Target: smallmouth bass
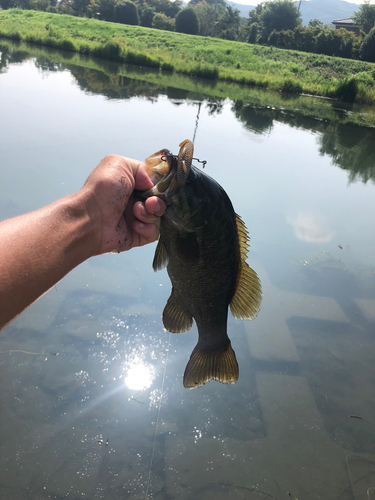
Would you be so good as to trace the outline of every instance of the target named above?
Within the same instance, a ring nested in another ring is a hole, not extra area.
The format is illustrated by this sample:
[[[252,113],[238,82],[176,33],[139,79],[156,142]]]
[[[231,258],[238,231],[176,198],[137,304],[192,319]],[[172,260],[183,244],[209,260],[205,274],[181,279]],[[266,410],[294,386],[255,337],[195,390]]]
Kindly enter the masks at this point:
[[[254,319],[261,306],[262,292],[259,278],[246,262],[249,238],[245,224],[234,211],[231,201],[222,187],[213,179],[192,165],[194,147],[192,141],[186,140],[180,144],[180,150],[177,158],[165,148],[145,160],[149,175],[155,187],[142,193],[142,197],[159,196],[166,204],[166,211],[161,218],[160,235],[153,262],[155,273],[166,266],[172,285],[172,291],[163,312],[162,319],[165,329],[173,333],[191,330],[194,318],[198,327],[199,339],[186,367],[183,380],[184,387],[193,388],[201,386],[213,379],[225,383],[234,384],[239,378],[239,367],[227,333],[228,305],[235,319]]]

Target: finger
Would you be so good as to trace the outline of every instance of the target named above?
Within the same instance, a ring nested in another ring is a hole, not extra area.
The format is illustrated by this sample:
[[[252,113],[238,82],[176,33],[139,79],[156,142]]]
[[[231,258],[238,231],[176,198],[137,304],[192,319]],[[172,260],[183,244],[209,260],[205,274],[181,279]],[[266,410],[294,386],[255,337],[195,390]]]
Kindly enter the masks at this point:
[[[133,211],[134,216],[142,222],[148,224],[156,224],[159,228],[160,224],[160,217],[157,216],[147,211],[144,203],[140,201],[139,201],[134,204]]]
[[[142,246],[153,242],[157,240],[159,236],[159,232],[158,227],[154,224],[146,224],[140,221],[135,221],[133,224],[133,229],[139,236],[138,246]]]
[[[137,161],[136,165],[136,169],[133,169],[133,173],[135,180],[135,189],[140,190],[145,190],[150,189],[154,186],[147,172],[147,168],[145,164]]]
[[[159,198],[155,196],[153,196],[145,200],[145,207],[147,212],[149,213],[160,217],[165,211],[166,207],[164,201]]]

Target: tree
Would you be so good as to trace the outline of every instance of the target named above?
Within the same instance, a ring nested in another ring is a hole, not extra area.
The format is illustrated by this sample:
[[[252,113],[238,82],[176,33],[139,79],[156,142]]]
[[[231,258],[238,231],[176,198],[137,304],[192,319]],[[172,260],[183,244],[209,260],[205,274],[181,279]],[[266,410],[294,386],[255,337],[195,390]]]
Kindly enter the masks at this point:
[[[114,11],[114,16],[113,20],[119,23],[131,25],[139,25],[139,21],[137,9],[135,4],[129,0],[117,0]]]
[[[221,13],[218,18],[218,21],[215,27],[215,34],[220,38],[231,40],[237,40],[240,24],[240,11],[231,7],[230,5],[227,5],[225,11]]]
[[[263,34],[267,36],[274,30],[278,31],[287,30],[293,30],[302,23],[301,19],[301,15],[297,8],[297,7],[293,0],[271,0],[265,4],[263,10],[260,15],[260,21],[263,26]]]
[[[375,62],[375,26],[365,37],[362,43],[360,50],[360,58],[363,60],[370,62]]]
[[[182,0],[177,0],[173,1],[169,0],[145,0],[148,5],[153,8],[155,12],[162,13],[169,17],[174,18],[178,13],[181,10]],[[138,0],[138,4],[139,2],[141,0]]]
[[[371,5],[369,0],[365,0],[364,4],[360,5],[359,10],[352,15],[355,21],[366,34],[368,34],[374,26],[375,22],[375,5]]]
[[[270,46],[278,46],[279,43],[280,33],[275,30],[273,30],[268,37],[267,41]]]
[[[248,39],[248,43],[252,44],[256,44],[257,43],[257,39],[259,27],[259,24],[255,22],[250,25],[250,29]]]
[[[210,4],[204,0],[194,4],[193,8],[196,13],[198,19],[199,25],[199,35],[204,36],[210,36],[211,32],[212,21],[214,12],[214,6]],[[192,1],[188,4],[191,5]]]
[[[154,16],[152,24],[152,28],[163,30],[172,31],[176,30],[175,29],[175,20],[161,13],[156,13]]]
[[[312,19],[310,19],[308,25],[310,27],[323,27],[323,22],[316,18]]]
[[[48,0],[31,0],[30,3],[30,8],[33,10],[37,10],[39,11],[46,12],[49,7],[50,7],[50,1]]]
[[[115,0],[90,0],[90,5],[89,3],[88,11],[92,17],[96,17],[101,20],[109,21],[113,21],[114,14],[115,8]]]
[[[155,8],[150,6],[145,2],[141,2],[143,3],[137,3],[138,14],[139,18],[139,22],[140,26],[147,27],[152,27],[153,20],[155,12]]]
[[[199,28],[199,24],[198,20],[197,15],[193,8],[188,7],[181,10],[176,17],[176,31],[178,32],[195,35],[198,34]]]
[[[188,4],[189,7],[194,7],[192,6],[197,5],[200,3],[204,1],[210,5],[214,6],[216,2],[216,0],[190,0],[190,2]],[[223,9],[227,6],[227,4],[225,0],[218,0],[218,8],[221,7],[223,11]]]
[[[58,5],[58,9],[60,13],[70,15],[74,15],[73,2],[73,0],[61,0]]]
[[[6,9],[17,8],[26,9],[30,9],[30,4],[29,0],[0,0],[0,8],[6,10]]]
[[[266,2],[265,2],[258,4],[256,7],[249,12],[249,23],[251,24],[256,23],[260,24],[261,19],[261,15],[263,11],[265,8]]]

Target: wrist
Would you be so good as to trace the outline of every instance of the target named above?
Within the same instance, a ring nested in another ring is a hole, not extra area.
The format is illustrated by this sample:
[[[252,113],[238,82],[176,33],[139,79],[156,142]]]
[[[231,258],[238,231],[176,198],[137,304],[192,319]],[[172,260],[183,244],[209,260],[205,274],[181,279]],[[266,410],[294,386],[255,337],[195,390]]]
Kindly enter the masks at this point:
[[[77,265],[97,254],[97,250],[99,246],[97,235],[99,224],[95,215],[95,211],[90,208],[90,202],[89,197],[83,189],[60,200],[60,211],[61,223],[66,224],[66,250],[67,258],[72,261],[73,266]]]

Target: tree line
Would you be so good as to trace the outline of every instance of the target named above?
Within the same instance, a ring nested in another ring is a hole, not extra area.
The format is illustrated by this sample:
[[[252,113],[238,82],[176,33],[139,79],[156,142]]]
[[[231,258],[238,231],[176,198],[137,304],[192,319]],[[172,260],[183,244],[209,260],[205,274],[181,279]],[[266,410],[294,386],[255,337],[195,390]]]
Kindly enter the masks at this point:
[[[375,63],[375,5],[371,5],[369,0],[365,0],[353,17],[361,31],[359,37],[344,29],[333,29],[316,19],[310,21],[308,27],[303,27],[300,12],[294,0],[272,0],[262,2],[249,12],[249,18],[241,17],[239,11],[233,8],[223,0],[190,0],[186,8],[182,8],[182,0],[11,0],[0,0],[0,8],[5,9],[14,8],[29,9],[98,19],[107,21],[203,36],[210,36],[254,44],[266,45],[327,55],[364,60]]]

